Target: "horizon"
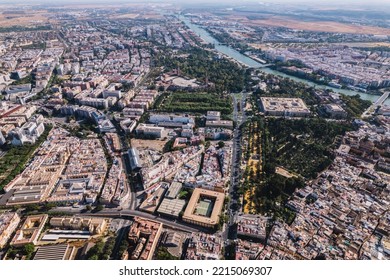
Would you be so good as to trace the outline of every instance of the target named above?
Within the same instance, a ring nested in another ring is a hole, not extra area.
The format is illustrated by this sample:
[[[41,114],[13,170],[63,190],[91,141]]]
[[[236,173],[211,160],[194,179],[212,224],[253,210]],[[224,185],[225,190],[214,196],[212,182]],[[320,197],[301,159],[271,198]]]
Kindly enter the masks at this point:
[[[298,5],[302,4],[314,6],[317,5],[333,5],[342,6],[349,5],[353,6],[360,5],[386,4],[390,5],[390,3],[386,0],[374,0],[370,1],[366,0],[345,0],[341,2],[336,0],[317,0],[315,4],[310,0],[262,0],[261,1],[255,0],[245,0],[238,4],[236,1],[230,0],[225,1],[213,0],[151,0],[147,1],[137,0],[116,0],[112,1],[104,0],[61,0],[54,3],[48,0],[31,0],[27,1],[19,0],[3,0],[1,4],[14,3],[22,3],[27,5],[32,4],[59,4],[76,3],[80,4],[87,3],[105,4],[120,3],[166,3],[201,4],[207,3],[214,4],[219,4],[223,5],[230,4],[240,5],[248,3],[249,4],[257,4],[261,5],[266,4],[268,5],[273,4],[285,4]]]

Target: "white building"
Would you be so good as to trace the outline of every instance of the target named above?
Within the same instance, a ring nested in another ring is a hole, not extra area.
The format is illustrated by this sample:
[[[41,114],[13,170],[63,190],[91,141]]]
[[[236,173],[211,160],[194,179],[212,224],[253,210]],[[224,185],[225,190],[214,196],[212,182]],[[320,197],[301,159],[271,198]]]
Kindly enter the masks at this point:
[[[157,124],[159,125],[162,123],[175,123],[183,125],[184,124],[193,124],[195,123],[194,118],[186,116],[172,115],[158,115],[154,114],[150,116],[149,121],[151,123]]]
[[[218,111],[207,111],[207,114],[206,119],[210,121],[219,121],[221,118],[221,113]]]
[[[33,122],[32,120],[32,122],[28,122],[23,125],[22,127],[13,129],[10,133],[12,137],[12,142],[11,140],[12,145],[19,146],[21,146],[25,144],[34,144],[43,133],[45,129],[44,124],[40,121]]]
[[[158,138],[163,138],[167,136],[167,132],[164,127],[160,127],[155,125],[145,124],[139,124],[137,128],[136,129],[136,134],[139,135],[150,136]]]
[[[0,146],[4,145],[6,142],[6,140],[1,131],[0,134]]]
[[[127,133],[131,133],[135,128],[137,124],[137,122],[136,120],[126,119],[120,122],[120,124],[121,128]]]
[[[108,105],[108,101],[106,99],[96,98],[92,98],[86,97],[88,98],[84,98],[78,101],[81,103],[79,104],[89,106],[97,108],[105,108],[105,109],[109,107]]]
[[[8,241],[11,236],[15,231],[20,221],[20,217],[17,213],[7,212],[9,213],[4,213],[0,214],[0,248],[1,250]]]

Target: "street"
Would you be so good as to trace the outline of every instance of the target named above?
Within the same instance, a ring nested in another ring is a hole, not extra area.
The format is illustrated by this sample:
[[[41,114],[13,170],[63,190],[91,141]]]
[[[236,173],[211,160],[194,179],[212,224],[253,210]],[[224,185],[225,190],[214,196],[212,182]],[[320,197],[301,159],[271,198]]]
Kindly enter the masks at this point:
[[[233,134],[233,148],[232,157],[231,180],[229,190],[229,195],[230,199],[228,207],[228,213],[229,217],[228,222],[225,226],[223,230],[222,236],[224,241],[231,239],[235,239],[236,235],[236,230],[234,225],[237,213],[239,210],[238,203],[239,205],[239,196],[237,192],[239,187],[240,179],[241,176],[240,165],[242,151],[241,142],[241,125],[246,121],[246,117],[244,107],[247,96],[247,92],[243,92],[242,97],[238,103],[237,98],[234,93],[232,94],[233,102],[233,119],[236,124]],[[237,106],[240,106],[240,112],[238,112]]]

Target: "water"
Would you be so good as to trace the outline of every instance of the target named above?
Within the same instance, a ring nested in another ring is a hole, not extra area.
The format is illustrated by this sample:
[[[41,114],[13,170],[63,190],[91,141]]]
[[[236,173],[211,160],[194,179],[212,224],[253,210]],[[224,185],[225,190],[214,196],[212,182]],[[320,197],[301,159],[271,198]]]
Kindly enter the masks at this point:
[[[223,45],[210,34],[206,30],[199,26],[190,22],[190,20],[185,17],[181,16],[179,18],[196,34],[200,36],[202,39],[208,43],[215,45],[215,49],[219,52],[231,58],[248,66],[248,67],[259,68],[259,70],[265,73],[276,75],[294,80],[294,81],[301,82],[313,87],[323,89],[329,89],[342,94],[352,96],[358,94],[362,100],[368,100],[374,103],[380,96],[350,90],[333,88],[328,86],[317,84],[308,80],[289,75],[282,72],[273,70],[256,61],[249,57],[242,54],[229,46]],[[388,98],[384,104],[390,105],[390,98]]]
[[[224,54],[250,67],[256,68],[263,67],[263,64],[260,63],[242,54],[229,46],[223,45],[211,35],[204,29],[195,24],[192,24],[188,19],[184,17],[180,17],[180,18],[195,34],[199,35],[202,39],[208,43],[215,45],[215,49],[219,52]]]

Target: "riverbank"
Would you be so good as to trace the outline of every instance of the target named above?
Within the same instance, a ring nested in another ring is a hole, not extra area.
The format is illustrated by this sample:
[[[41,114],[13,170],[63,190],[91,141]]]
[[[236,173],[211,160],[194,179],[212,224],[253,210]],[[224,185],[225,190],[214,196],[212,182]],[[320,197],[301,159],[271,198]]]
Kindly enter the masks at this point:
[[[301,78],[268,68],[269,67],[264,67],[264,64],[260,63],[249,57],[244,55],[230,47],[225,45],[221,45],[219,41],[217,40],[203,28],[197,25],[192,23],[189,19],[183,16],[179,16],[179,19],[183,21],[193,32],[199,36],[205,41],[209,43],[214,45],[217,52],[233,60],[234,61],[239,63],[245,67],[256,68],[265,73],[279,76],[293,80],[297,82],[301,82],[306,84],[315,88],[332,90],[332,91],[346,95],[351,96],[359,95],[361,99],[371,101],[372,103],[376,102],[379,97],[378,95],[373,95],[356,91],[344,89],[339,89],[331,87],[327,85],[323,85]],[[387,99],[383,104],[390,105],[390,99]]]

